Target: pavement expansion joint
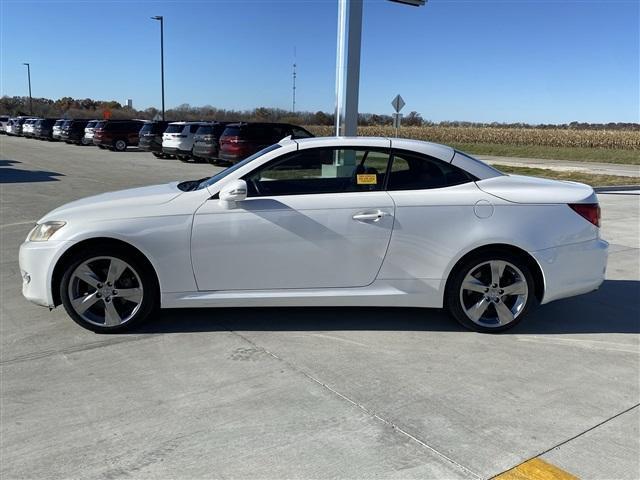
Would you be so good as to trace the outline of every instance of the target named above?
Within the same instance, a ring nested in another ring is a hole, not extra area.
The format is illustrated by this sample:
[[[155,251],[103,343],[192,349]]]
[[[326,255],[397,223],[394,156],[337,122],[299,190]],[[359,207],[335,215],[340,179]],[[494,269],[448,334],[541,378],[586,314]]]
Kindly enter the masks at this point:
[[[336,396],[348,402],[370,416],[390,427],[395,431],[408,438],[454,466],[477,479],[483,478],[483,476],[473,471],[411,434],[389,420],[383,417],[354,400],[334,389],[315,377],[274,353],[260,346],[250,339],[234,330],[227,329],[232,333],[251,345],[255,348],[260,350],[277,360],[283,363],[289,368],[295,372],[302,375],[308,379],[319,385]]]

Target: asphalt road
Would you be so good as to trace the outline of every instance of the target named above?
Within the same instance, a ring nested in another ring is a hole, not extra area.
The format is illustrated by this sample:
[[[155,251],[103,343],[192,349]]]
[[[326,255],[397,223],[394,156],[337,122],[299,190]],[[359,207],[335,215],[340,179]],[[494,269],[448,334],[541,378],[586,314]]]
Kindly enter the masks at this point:
[[[213,167],[158,159],[141,152],[118,153],[0,136],[0,478],[20,478],[490,478],[536,456],[580,478],[636,479],[640,477],[639,408],[640,334],[640,196],[627,194],[601,195],[604,237],[612,243],[607,279],[600,291],[543,306],[516,328],[503,335],[483,335],[465,331],[438,310],[361,308],[173,310],[164,312],[132,334],[100,336],[79,328],[59,309],[49,312],[22,299],[17,249],[36,219],[59,204],[95,193],[177,179],[199,178],[216,171]]]

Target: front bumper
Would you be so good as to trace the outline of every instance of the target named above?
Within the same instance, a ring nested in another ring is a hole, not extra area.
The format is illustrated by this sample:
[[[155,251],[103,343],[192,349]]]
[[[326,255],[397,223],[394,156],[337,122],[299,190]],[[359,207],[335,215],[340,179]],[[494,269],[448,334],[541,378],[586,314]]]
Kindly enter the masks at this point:
[[[54,307],[51,282],[54,267],[57,261],[68,246],[69,242],[59,241],[58,242],[50,240],[46,242],[32,242],[26,241],[20,246],[19,255],[19,265],[23,281],[22,290],[23,296],[28,300],[36,304],[46,307]]]
[[[556,300],[591,292],[599,288],[604,281],[608,255],[608,242],[598,238],[590,241],[546,249],[531,253],[542,269],[545,285],[545,292],[541,303],[544,304]]]

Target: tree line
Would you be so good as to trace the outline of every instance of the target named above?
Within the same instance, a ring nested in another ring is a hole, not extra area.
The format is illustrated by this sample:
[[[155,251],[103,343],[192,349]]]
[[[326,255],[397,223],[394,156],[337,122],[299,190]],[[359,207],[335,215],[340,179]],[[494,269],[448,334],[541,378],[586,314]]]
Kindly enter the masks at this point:
[[[193,121],[197,120],[282,122],[306,125],[333,125],[335,117],[333,113],[304,111],[294,112],[276,108],[260,107],[249,110],[223,109],[208,105],[197,107],[187,104],[183,104],[165,111],[165,119],[172,121]],[[151,120],[160,113],[158,109],[151,107],[144,110],[133,109],[114,100],[108,101],[94,100],[89,98],[77,99],[70,97],[64,97],[56,100],[44,98],[33,98],[33,115],[46,118],[64,118],[95,119],[104,118],[105,112],[109,112],[110,118],[117,119],[133,118]],[[451,121],[433,122],[423,118],[420,113],[413,111],[403,115],[402,126],[478,127],[596,130],[625,130],[640,131],[640,124],[625,122],[597,123],[573,122],[565,124],[546,124],[506,123],[494,122],[488,123],[461,121]],[[0,114],[9,116],[30,115],[29,97],[20,96],[2,96],[0,100]],[[358,124],[362,126],[393,125],[392,115],[363,113],[358,117]]]

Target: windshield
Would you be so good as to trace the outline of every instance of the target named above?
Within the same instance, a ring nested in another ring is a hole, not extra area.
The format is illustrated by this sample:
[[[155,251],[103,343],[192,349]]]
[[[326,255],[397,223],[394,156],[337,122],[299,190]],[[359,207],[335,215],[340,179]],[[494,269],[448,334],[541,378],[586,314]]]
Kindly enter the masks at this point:
[[[200,183],[197,187],[197,189],[200,189],[208,187],[214,184],[240,168],[244,166],[263,155],[277,149],[282,146],[279,144],[274,144],[270,146],[265,148],[250,156],[238,163],[224,170],[210,178]]]

